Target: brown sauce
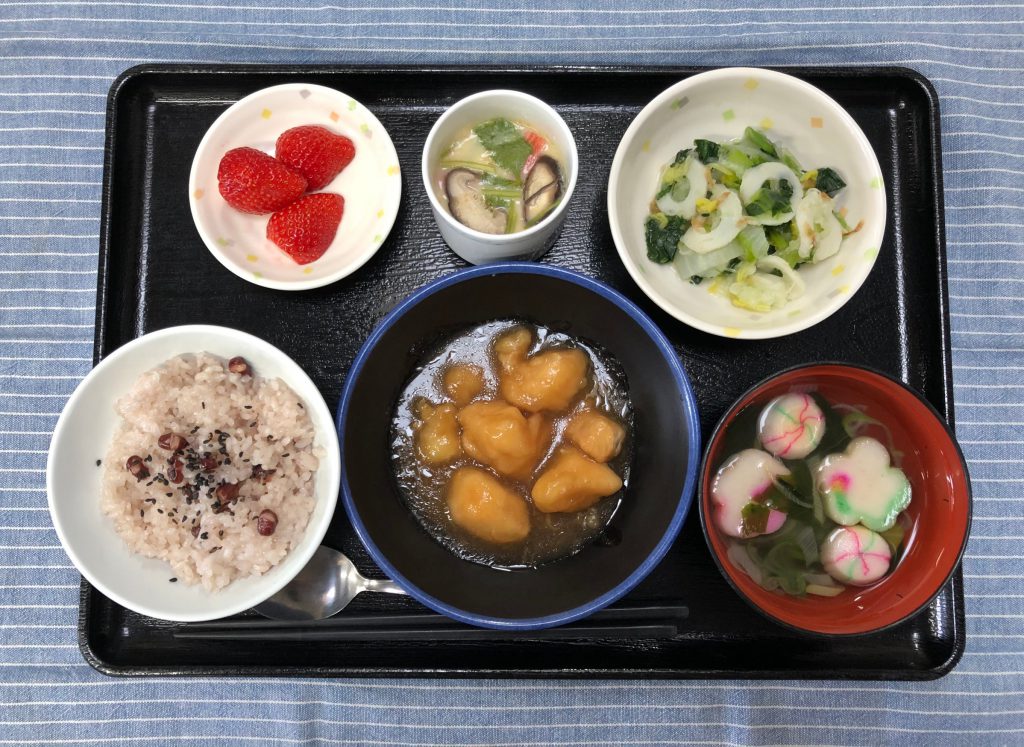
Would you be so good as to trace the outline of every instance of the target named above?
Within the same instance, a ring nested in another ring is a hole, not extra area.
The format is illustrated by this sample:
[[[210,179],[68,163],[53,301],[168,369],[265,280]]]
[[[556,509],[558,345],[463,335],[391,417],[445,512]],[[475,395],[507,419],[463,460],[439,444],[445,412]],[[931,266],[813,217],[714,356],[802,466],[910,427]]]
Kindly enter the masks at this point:
[[[632,447],[633,415],[626,378],[620,365],[602,348],[552,329],[503,319],[474,327],[441,342],[425,355],[400,396],[393,415],[391,432],[394,472],[401,495],[420,524],[436,540],[462,559],[502,569],[531,568],[571,555],[599,537],[615,513],[629,482]],[[443,387],[444,372],[454,365],[469,364],[483,370],[483,388],[473,402],[499,399],[499,366],[492,348],[494,340],[510,329],[525,326],[534,332],[534,342],[529,355],[553,348],[582,350],[590,360],[590,372],[587,385],[564,412],[545,413],[551,424],[551,437],[535,470],[517,480],[501,474],[463,452],[452,461],[438,465],[428,464],[422,457],[416,442],[416,431],[422,421],[416,415],[425,399],[436,406],[451,402]],[[622,480],[623,488],[584,509],[569,513],[544,513],[532,505],[531,486],[565,443],[564,430],[574,415],[588,409],[598,412],[624,427],[626,435],[619,454],[606,463]],[[455,471],[467,465],[483,469],[527,501],[531,528],[524,540],[500,543],[485,541],[454,523],[446,499],[446,489]]]

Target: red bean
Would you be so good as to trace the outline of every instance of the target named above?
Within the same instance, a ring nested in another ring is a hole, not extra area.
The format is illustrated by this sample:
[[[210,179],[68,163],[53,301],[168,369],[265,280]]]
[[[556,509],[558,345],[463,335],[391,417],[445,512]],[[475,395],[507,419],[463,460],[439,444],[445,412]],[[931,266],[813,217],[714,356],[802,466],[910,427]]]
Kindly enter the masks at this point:
[[[158,444],[161,448],[173,451],[180,451],[187,447],[188,443],[186,438],[180,435],[172,433],[165,433],[159,437]]]
[[[275,533],[278,522],[278,517],[272,510],[266,509],[259,514],[257,521],[257,529],[259,534],[263,536],[269,536]]]
[[[218,486],[215,492],[215,496],[222,505],[229,503],[233,503],[237,501],[238,496],[241,485],[240,483],[225,483]]]
[[[126,469],[139,481],[140,481],[148,477],[150,473],[143,460],[139,455],[131,455],[126,461]]]
[[[240,356],[237,356],[230,359],[228,363],[228,369],[230,372],[242,375],[252,375],[252,371],[246,359]]]
[[[181,461],[177,459],[174,459],[167,469],[166,476],[169,481],[174,484],[180,484],[184,479],[183,465]]]

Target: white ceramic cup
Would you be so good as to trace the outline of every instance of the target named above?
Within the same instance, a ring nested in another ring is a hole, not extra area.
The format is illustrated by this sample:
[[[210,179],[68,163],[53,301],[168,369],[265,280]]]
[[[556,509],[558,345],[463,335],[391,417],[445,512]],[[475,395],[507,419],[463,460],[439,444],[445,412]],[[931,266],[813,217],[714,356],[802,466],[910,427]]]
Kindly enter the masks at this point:
[[[528,94],[510,90],[491,90],[477,93],[463,99],[452,106],[437,120],[426,139],[422,160],[422,177],[436,222],[445,241],[454,252],[473,265],[510,260],[533,260],[545,253],[556,240],[575,188],[578,170],[578,155],[574,137],[561,116],[547,104]],[[443,153],[463,130],[496,117],[528,123],[549,140],[562,155],[564,191],[559,203],[544,220],[523,231],[511,234],[495,235],[477,231],[462,224],[451,215],[435,184],[439,171],[439,162]]]

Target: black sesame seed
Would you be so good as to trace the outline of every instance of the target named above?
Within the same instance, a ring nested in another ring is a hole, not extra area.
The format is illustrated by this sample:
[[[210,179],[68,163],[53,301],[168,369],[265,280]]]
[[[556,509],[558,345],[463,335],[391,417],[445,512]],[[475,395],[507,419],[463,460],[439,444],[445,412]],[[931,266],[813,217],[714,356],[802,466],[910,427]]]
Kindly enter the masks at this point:
[[[157,510],[159,514],[164,514],[164,511],[162,509],[158,508]]]
[[[101,459],[97,459],[96,461],[96,465],[97,467],[101,466],[102,461]]]
[[[205,401],[202,401],[201,404],[203,410],[207,409],[206,408],[206,406]]]
[[[304,409],[304,405],[300,402],[298,402],[296,403],[299,408]]]
[[[207,540],[209,537],[208,532],[203,532],[199,535],[201,540]]]
[[[173,492],[168,492],[164,494],[168,497],[173,497]]]
[[[190,435],[194,435],[200,428],[201,427],[197,425],[190,431]]]
[[[290,453],[284,453],[283,455],[282,453],[282,458],[289,457],[290,455]]]
[[[143,517],[144,519],[145,514],[144,509],[140,509],[140,517]]]
[[[145,462],[152,462],[153,458],[152,459],[152,455],[147,455],[144,459]]]
[[[178,581],[177,577],[173,577],[169,579],[170,584],[171,583],[175,583]]]
[[[245,404],[244,409],[252,409],[252,406],[250,405],[246,405]]]
[[[249,424],[250,429],[256,427],[257,423],[257,421],[254,421]]]

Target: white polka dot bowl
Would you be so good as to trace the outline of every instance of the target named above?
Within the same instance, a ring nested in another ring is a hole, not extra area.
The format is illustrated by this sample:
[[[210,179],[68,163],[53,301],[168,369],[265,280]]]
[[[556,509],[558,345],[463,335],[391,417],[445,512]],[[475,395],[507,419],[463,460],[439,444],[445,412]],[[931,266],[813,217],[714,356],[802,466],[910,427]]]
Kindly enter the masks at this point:
[[[886,221],[886,199],[880,166],[870,143],[850,115],[834,100],[815,87],[788,74],[757,68],[724,68],[695,75],[670,87],[647,105],[629,126],[616,152],[609,176],[608,207],[612,237],[625,267],[638,286],[667,313],[693,327],[718,336],[752,339],[773,338],[795,333],[818,323],[839,310],[866,281],[881,247]],[[850,226],[863,221],[862,229],[845,237],[837,254],[817,264],[805,264],[797,271],[806,284],[805,292],[782,307],[761,314],[732,305],[722,282],[706,281],[696,286],[680,276],[671,264],[656,264],[646,257],[645,225],[663,166],[699,138],[720,142],[740,138],[747,126],[761,129],[775,142],[793,153],[804,168],[832,167],[848,184],[835,199]]]
[[[200,236],[214,257],[233,274],[258,285],[281,290],[307,290],[335,282],[358,270],[378,251],[395,222],[401,198],[401,181],[398,157],[388,132],[369,110],[346,94],[318,85],[295,83],[268,87],[243,98],[224,111],[206,133],[195,153],[188,186],[192,216]],[[310,264],[299,265],[265,237],[269,215],[243,214],[228,205],[218,191],[217,170],[223,154],[236,147],[251,147],[273,155],[277,138],[291,127],[317,124],[353,140],[356,157],[323,191],[341,194],[345,201],[343,217],[336,236],[324,255]]]

